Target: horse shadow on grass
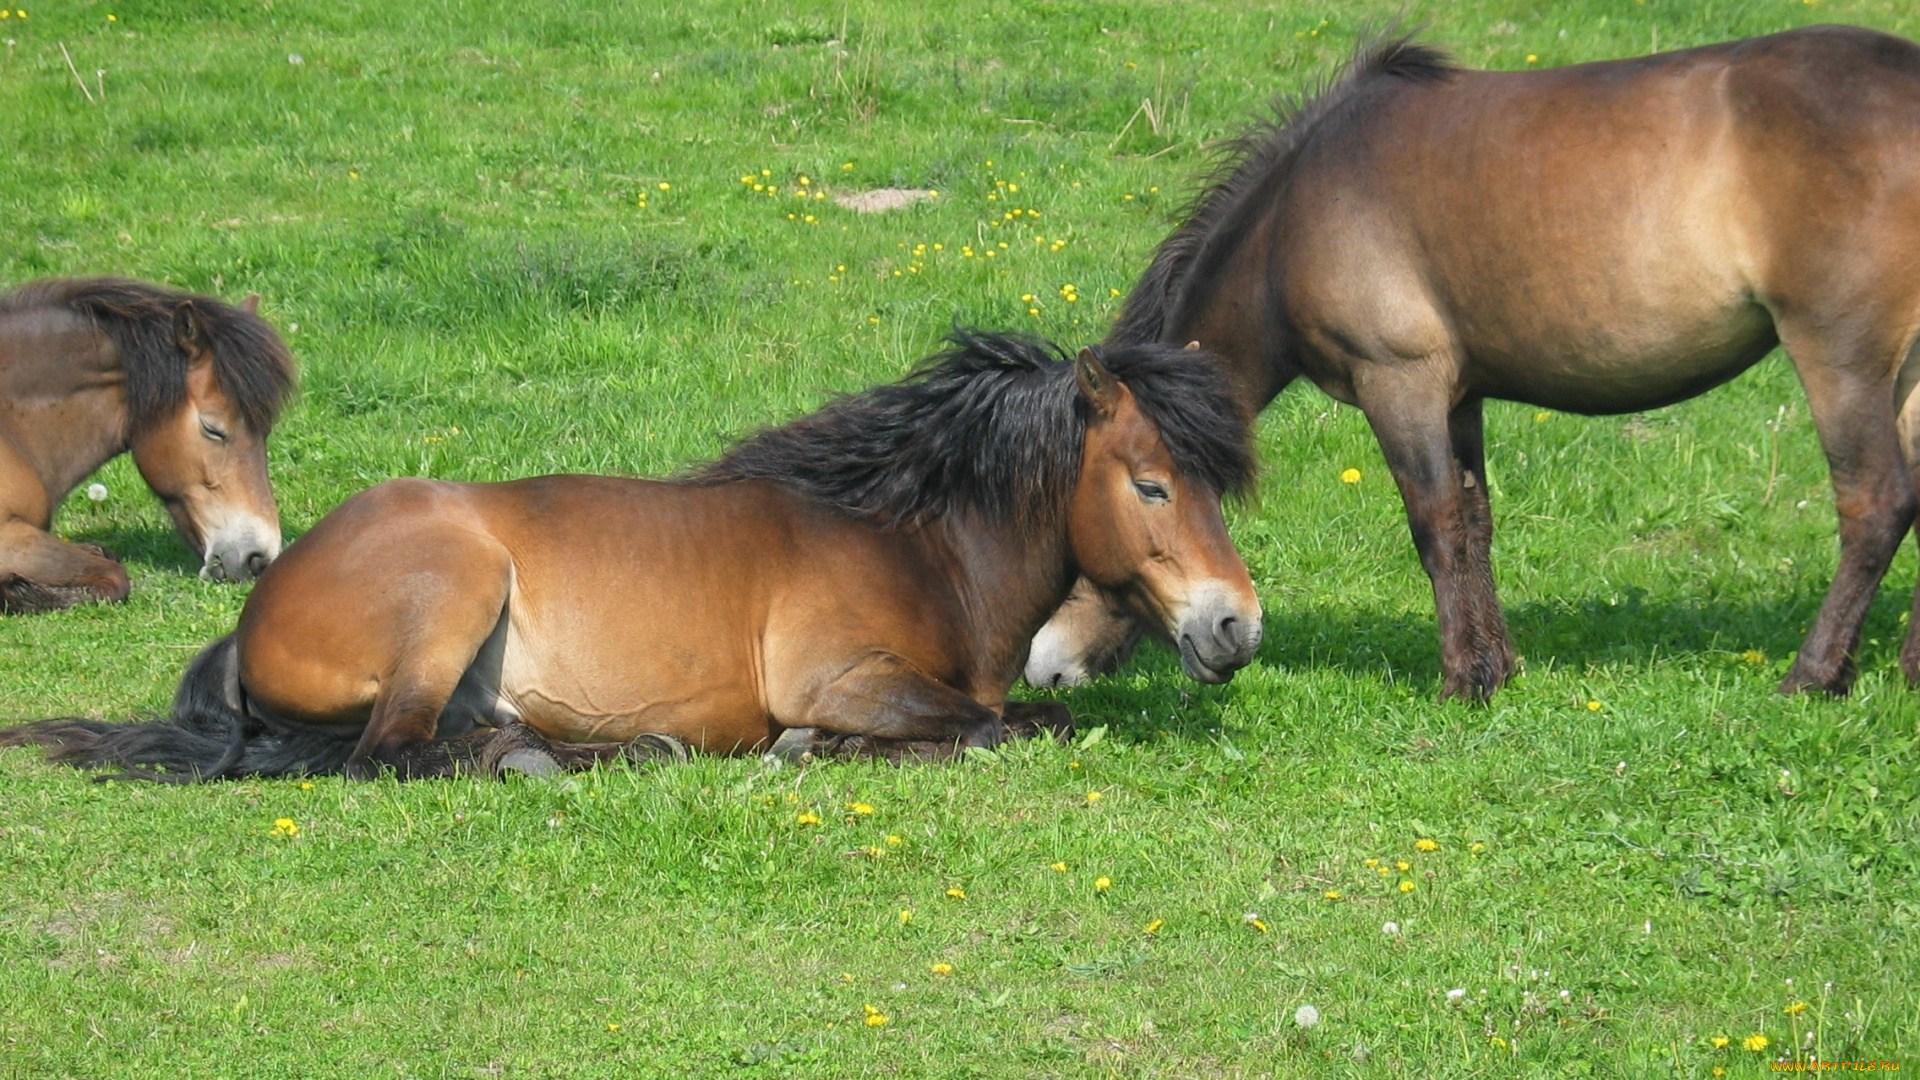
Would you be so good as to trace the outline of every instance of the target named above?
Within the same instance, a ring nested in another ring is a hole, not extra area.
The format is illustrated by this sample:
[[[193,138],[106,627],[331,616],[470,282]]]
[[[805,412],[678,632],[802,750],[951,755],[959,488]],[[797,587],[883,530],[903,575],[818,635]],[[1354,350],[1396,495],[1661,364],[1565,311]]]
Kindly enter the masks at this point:
[[[1265,615],[1263,644],[1252,666],[1235,684],[1205,688],[1185,678],[1174,652],[1150,641],[1116,674],[1060,696],[1087,724],[1109,723],[1115,735],[1143,740],[1167,733],[1192,738],[1214,738],[1222,731],[1224,708],[1245,690],[1242,680],[1262,667],[1287,672],[1328,672],[1366,682],[1398,681],[1419,695],[1437,698],[1442,678],[1437,627],[1433,614],[1314,605],[1273,605]],[[1518,604],[1506,610],[1512,643],[1530,670],[1637,669],[1675,660],[1704,668],[1752,662],[1751,652],[1783,674],[1817,613],[1824,593],[1804,591],[1761,599],[1730,600],[1701,596],[1657,597],[1631,587],[1616,595],[1542,599]],[[1862,671],[1895,665],[1906,628],[1899,622],[1910,600],[1904,589],[1888,586],[1876,597],[1864,626],[1859,661]]]
[[[103,523],[87,524],[60,530],[66,539],[74,542],[97,544],[122,563],[140,564],[164,572],[177,572],[190,577],[198,574],[203,562],[202,557],[189,549],[175,530],[137,523]]]

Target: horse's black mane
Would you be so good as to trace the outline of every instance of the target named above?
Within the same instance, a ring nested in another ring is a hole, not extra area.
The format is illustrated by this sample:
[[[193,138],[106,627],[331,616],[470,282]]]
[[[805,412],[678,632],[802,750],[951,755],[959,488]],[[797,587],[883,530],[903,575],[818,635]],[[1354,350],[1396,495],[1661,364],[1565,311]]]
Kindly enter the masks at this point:
[[[1225,146],[1224,153],[1184,215],[1186,222],[1159,246],[1149,267],[1128,297],[1106,341],[1111,346],[1160,340],[1197,262],[1216,236],[1236,242],[1239,224],[1254,195],[1284,174],[1294,155],[1317,126],[1363,90],[1384,80],[1432,81],[1446,78],[1458,69],[1443,50],[1415,42],[1409,36],[1391,35],[1362,42],[1351,61],[1329,74],[1316,88],[1298,97],[1282,97],[1273,104],[1271,117],[1257,123]]]
[[[1087,412],[1073,370],[1058,347],[1041,339],[957,329],[947,339],[952,345],[902,381],[837,398],[817,412],[744,439],[689,479],[707,485],[754,478],[776,483],[813,500],[892,525],[913,524],[958,512],[1034,527],[1057,524],[1078,478]],[[1181,474],[1226,495],[1244,492],[1254,472],[1247,423],[1212,355],[1156,344],[1105,350],[1100,358],[1158,429]]]
[[[211,346],[215,379],[251,430],[264,436],[271,428],[295,383],[293,359],[273,327],[261,318],[218,299],[125,279],[99,277],[33,281],[0,298],[0,313],[57,306],[85,316],[114,341],[126,377],[130,428],[136,431],[171,414],[185,401],[188,357],[176,341],[173,328],[174,310],[191,300]]]

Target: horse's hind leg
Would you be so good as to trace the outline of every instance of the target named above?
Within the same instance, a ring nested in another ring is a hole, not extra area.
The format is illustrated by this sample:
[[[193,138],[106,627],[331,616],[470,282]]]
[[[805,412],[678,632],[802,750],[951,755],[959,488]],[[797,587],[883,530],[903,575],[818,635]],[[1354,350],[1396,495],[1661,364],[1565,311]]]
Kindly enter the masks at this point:
[[[485,731],[449,740],[438,739],[440,719],[478,653],[501,623],[511,586],[511,560],[505,551],[493,545],[467,551],[468,545],[449,543],[441,548],[442,566],[415,574],[406,585],[412,596],[399,599],[401,624],[387,629],[392,639],[402,644],[388,672],[380,678],[368,722],[344,768],[348,778],[367,779],[388,767],[406,779],[473,770],[493,732]],[[534,766],[520,771],[545,771]]]
[[[1784,694],[1817,688],[1836,695],[1848,692],[1856,672],[1853,655],[1869,605],[1915,515],[1916,493],[1901,450],[1894,407],[1893,350],[1862,334],[1862,340],[1835,342],[1828,333],[1809,334],[1784,321],[1779,334],[1800,375],[1832,474],[1841,545],[1838,569],[1818,616],[1780,688]]]
[[[1416,367],[1376,365],[1354,379],[1357,395],[1400,490],[1417,551],[1433,585],[1440,636],[1443,679],[1440,697],[1484,701],[1512,675],[1515,665],[1493,579],[1490,559],[1491,517],[1486,493],[1480,404],[1474,400],[1449,410],[1450,380],[1424,364]]]

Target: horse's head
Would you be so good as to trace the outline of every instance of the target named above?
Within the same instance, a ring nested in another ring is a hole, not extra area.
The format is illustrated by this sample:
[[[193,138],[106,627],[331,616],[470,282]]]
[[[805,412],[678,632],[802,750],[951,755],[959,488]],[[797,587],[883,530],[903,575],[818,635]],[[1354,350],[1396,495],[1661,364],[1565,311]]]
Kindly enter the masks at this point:
[[[1262,611],[1246,568],[1226,532],[1221,509],[1222,494],[1206,477],[1181,468],[1167,438],[1134,394],[1089,348],[1075,359],[1075,373],[1088,414],[1079,482],[1069,505],[1069,542],[1082,574],[1172,639],[1187,675],[1201,682],[1224,683],[1253,657],[1262,636]],[[1235,429],[1241,440],[1220,440],[1244,455],[1244,429]],[[1239,424],[1237,414],[1228,411],[1223,423]]]
[[[185,401],[174,411],[138,426],[129,446],[141,475],[168,508],[184,541],[203,556],[202,578],[240,582],[258,575],[281,551],[281,536],[277,507],[268,479],[265,432],[252,429],[245,414],[223,391],[216,376],[213,348],[201,315],[189,299],[174,309],[173,336],[187,358]],[[250,296],[239,307],[251,316],[259,299]]]

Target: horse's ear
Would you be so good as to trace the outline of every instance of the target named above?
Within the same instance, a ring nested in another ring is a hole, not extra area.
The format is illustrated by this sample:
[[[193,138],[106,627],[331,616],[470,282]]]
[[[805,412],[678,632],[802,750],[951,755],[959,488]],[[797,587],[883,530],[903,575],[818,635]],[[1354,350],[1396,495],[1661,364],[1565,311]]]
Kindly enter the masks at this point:
[[[188,355],[190,364],[201,360],[208,351],[208,339],[200,316],[193,302],[189,299],[179,304],[175,309],[173,317],[173,330],[176,342]]]
[[[1083,347],[1075,361],[1075,373],[1080,392],[1099,415],[1111,415],[1118,407],[1121,393],[1119,383],[1098,357],[1091,347]]]
[[[237,305],[239,309],[249,315],[256,315],[261,298],[259,293],[251,293]]]
[[[1184,351],[1196,351],[1200,350],[1201,346],[1200,342],[1197,340],[1192,340],[1184,347]]]

